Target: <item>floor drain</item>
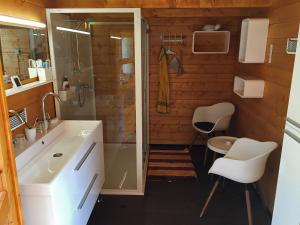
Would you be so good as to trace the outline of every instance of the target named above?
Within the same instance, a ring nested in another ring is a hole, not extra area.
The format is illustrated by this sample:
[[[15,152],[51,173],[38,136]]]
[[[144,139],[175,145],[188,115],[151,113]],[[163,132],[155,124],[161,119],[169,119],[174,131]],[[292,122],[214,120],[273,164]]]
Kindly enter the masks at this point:
[[[64,155],[61,153],[56,153],[52,155],[54,156],[52,157],[60,157]]]

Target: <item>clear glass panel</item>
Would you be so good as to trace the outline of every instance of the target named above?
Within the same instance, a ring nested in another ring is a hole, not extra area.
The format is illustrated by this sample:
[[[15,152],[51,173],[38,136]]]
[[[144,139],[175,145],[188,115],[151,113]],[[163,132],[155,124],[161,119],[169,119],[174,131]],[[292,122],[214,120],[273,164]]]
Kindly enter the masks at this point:
[[[103,121],[103,125],[106,181],[105,179],[104,189],[137,189],[136,141],[136,125],[135,84],[134,33],[134,20],[133,14],[112,13],[110,14],[103,13],[81,14],[52,14],[51,17],[56,70],[59,89],[62,87],[64,77],[67,76],[70,83],[70,88],[71,92],[64,103],[61,109],[61,115],[63,119],[95,119]],[[68,30],[63,28],[73,29]]]
[[[61,112],[61,118],[69,120],[91,120],[96,119],[94,82],[93,75],[93,67],[91,41],[91,35],[78,33],[65,30],[66,29],[85,31],[85,20],[75,19],[74,20],[70,14],[51,14],[52,30],[52,34],[55,58],[56,77],[59,94],[63,101],[60,108]],[[68,79],[70,88],[68,90],[64,90],[63,85],[64,79]]]

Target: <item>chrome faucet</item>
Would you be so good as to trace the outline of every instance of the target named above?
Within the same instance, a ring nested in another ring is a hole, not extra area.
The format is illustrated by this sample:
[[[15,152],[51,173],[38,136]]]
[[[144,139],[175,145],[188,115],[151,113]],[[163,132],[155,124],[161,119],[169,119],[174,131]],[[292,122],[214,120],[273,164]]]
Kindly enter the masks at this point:
[[[27,128],[30,129],[32,128],[27,122],[23,120],[23,119],[17,111],[13,110],[8,110],[10,115],[12,115],[16,117],[20,122],[22,125],[24,123]]]
[[[61,100],[59,96],[59,95],[56,94],[52,92],[47,92],[47,94],[46,92],[42,98],[42,107],[43,115],[44,125],[44,129],[47,130],[48,128],[48,122],[46,117],[45,106],[45,99],[49,96],[53,96],[60,104]]]

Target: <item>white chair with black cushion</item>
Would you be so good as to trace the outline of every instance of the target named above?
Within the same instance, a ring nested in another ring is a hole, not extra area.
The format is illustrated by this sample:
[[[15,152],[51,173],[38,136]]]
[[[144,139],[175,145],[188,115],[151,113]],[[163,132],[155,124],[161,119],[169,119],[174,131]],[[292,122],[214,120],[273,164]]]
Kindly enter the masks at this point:
[[[218,103],[211,106],[202,106],[195,109],[192,121],[192,125],[194,129],[198,131],[197,135],[194,138],[191,145],[187,148],[191,150],[191,148],[200,135],[203,135],[205,139],[204,141],[206,145],[207,140],[210,136],[214,136],[215,131],[226,131],[230,124],[231,118],[235,111],[235,107],[232,103],[226,102]],[[207,150],[206,148],[204,160],[205,165],[207,154]]]
[[[277,143],[273,142],[262,142],[247,138],[241,138],[236,140],[228,152],[225,156],[216,160],[213,164],[209,171],[210,174],[214,174],[219,176],[212,189],[206,202],[205,203],[200,215],[202,218],[208,206],[208,205],[222,178],[226,178],[237,182],[245,184],[245,193],[247,210],[248,218],[248,225],[253,225],[252,218],[251,205],[249,188],[249,184],[253,184],[259,180],[263,176],[265,169],[266,162],[271,152],[277,148]]]

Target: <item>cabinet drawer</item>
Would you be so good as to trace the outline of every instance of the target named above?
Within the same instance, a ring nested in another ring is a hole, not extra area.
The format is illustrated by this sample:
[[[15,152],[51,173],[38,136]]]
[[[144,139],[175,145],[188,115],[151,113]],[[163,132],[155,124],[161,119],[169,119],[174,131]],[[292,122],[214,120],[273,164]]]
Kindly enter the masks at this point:
[[[86,188],[85,192],[77,206],[77,211],[74,217],[74,221],[73,221],[72,225],[82,225],[87,223],[98,197],[100,189],[100,183],[101,183],[99,174],[94,174],[94,175],[88,186]]]
[[[95,174],[100,174],[100,152],[99,144],[92,143],[89,148],[85,151],[84,156],[81,158],[73,169],[70,181],[70,192],[72,196],[72,199],[74,199],[74,207],[78,205],[81,200],[82,197],[86,190],[87,184],[88,186],[90,182]],[[99,177],[96,179],[98,180],[101,178]]]
[[[100,192],[101,171],[100,170],[100,147],[101,143],[96,143],[92,142],[80,151],[79,156],[76,156],[72,161],[68,167],[58,178],[55,182],[53,190],[53,202],[56,207],[54,209],[55,213],[54,214],[63,219],[63,223],[60,225],[66,225],[85,224],[81,222],[74,219],[80,210],[78,208],[85,194],[87,189],[96,173],[98,178],[96,178],[91,191],[97,198]],[[82,207],[90,201],[88,196]],[[60,185],[63,183],[65,185]]]

